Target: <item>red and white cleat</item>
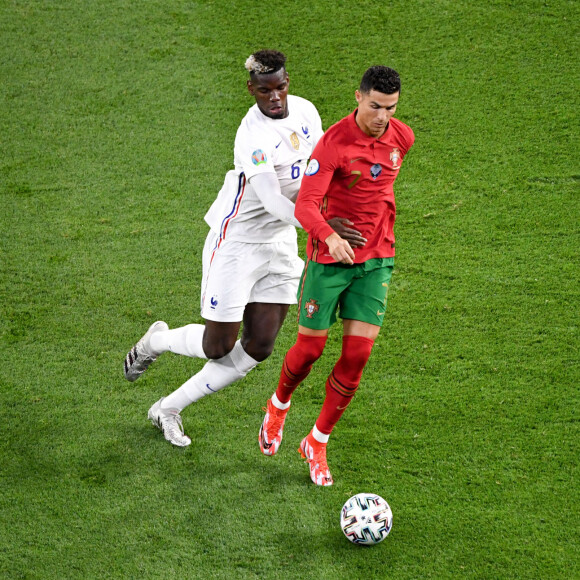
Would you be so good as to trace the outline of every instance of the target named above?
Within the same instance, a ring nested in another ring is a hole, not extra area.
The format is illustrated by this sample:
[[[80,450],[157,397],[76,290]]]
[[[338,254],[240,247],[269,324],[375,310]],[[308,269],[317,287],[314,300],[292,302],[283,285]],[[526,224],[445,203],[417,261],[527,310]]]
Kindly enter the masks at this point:
[[[334,483],[328,467],[326,457],[326,449],[327,445],[316,441],[311,433],[303,439],[298,450],[309,465],[311,479],[316,485],[323,486],[330,486]]]
[[[259,441],[261,452],[266,455],[272,456],[276,454],[280,446],[282,440],[284,423],[288,410],[281,410],[274,406],[270,398],[267,403],[266,414],[259,432]]]

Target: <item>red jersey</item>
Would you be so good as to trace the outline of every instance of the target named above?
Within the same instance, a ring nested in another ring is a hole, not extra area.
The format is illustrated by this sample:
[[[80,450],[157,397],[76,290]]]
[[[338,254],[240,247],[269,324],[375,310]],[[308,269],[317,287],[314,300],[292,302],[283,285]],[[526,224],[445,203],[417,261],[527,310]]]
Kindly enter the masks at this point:
[[[334,217],[348,218],[367,241],[363,248],[354,248],[355,263],[361,263],[373,258],[393,257],[395,253],[395,239],[393,230],[396,210],[393,184],[398,174],[403,158],[414,142],[414,134],[411,128],[395,118],[390,118],[387,131],[379,138],[368,136],[357,125],[355,120],[356,110],[328,129],[315,148],[301,185],[295,208],[295,216],[308,233],[307,258],[320,263],[334,263],[324,240],[335,231],[325,221]]]

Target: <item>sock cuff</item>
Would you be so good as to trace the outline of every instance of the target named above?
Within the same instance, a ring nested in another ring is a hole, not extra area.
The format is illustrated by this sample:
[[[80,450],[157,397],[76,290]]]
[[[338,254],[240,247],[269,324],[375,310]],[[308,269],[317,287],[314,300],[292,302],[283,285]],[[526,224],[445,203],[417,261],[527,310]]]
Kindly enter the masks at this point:
[[[321,432],[315,423],[311,433],[314,440],[318,442],[323,444],[327,444],[330,436],[330,434],[325,433]]]
[[[239,372],[245,376],[249,371],[256,367],[259,363],[244,350],[241,344],[241,340],[237,340],[233,349],[228,355],[236,369]]]
[[[296,344],[300,343],[300,342],[305,344],[312,345],[316,345],[323,348],[328,338],[328,334],[322,335],[315,335],[305,334],[298,331],[297,336]]]
[[[372,347],[374,344],[375,340],[370,338],[356,335],[343,335],[342,341],[343,345],[354,344],[352,343],[366,344]]]
[[[282,410],[288,410],[291,404],[290,401],[284,403],[280,401],[276,393],[274,393],[271,398],[272,403],[276,408]]]

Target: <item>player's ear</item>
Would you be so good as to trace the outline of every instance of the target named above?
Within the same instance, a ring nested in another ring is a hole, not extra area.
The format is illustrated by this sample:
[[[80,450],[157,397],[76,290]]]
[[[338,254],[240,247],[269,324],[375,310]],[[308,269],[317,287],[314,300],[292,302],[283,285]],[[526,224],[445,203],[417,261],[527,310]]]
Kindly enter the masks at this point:
[[[362,95],[360,91],[359,90],[355,90],[355,96],[357,103],[361,104],[360,103],[362,99]]]
[[[255,96],[254,92],[254,88],[252,84],[251,80],[247,80],[247,88],[249,92],[252,96]]]

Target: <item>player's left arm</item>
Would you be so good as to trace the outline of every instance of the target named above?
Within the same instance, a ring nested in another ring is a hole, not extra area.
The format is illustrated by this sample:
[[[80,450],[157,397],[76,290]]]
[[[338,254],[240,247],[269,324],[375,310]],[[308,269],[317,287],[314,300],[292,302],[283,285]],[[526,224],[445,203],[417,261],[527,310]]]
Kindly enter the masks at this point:
[[[322,137],[324,133],[322,125],[322,121],[319,115],[317,110],[315,108],[315,112],[313,124],[314,127],[312,131],[312,137],[313,143],[312,145],[313,151]]]
[[[367,239],[363,237],[359,231],[351,227],[355,224],[346,218],[336,217],[327,220],[327,222],[339,236],[345,240],[354,248],[358,247],[360,248],[365,246]]]
[[[403,157],[408,152],[414,143],[415,137],[413,130],[407,125],[403,125],[404,129],[401,134],[401,139],[403,142]]]

